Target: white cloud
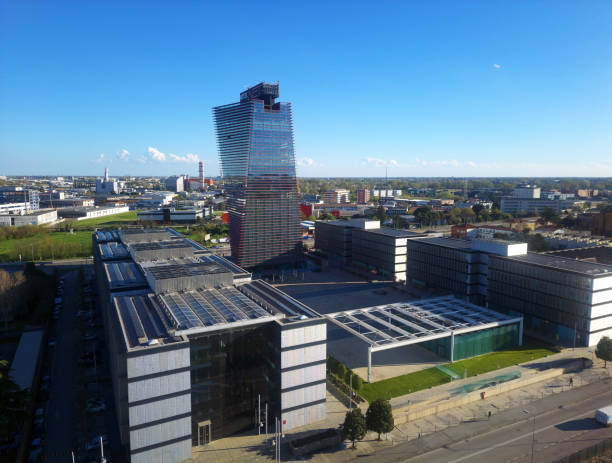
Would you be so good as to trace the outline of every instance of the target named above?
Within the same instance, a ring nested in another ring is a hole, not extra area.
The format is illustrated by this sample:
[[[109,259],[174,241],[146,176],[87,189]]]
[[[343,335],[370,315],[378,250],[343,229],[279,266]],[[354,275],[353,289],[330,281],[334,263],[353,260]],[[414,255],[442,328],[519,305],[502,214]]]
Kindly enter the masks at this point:
[[[99,164],[103,163],[105,161],[105,157],[104,153],[102,153],[92,162]]]
[[[496,69],[500,69],[501,67],[501,65],[499,64],[493,64],[493,67]]]
[[[126,161],[130,160],[129,159],[130,154],[128,150],[124,149],[122,149],[118,154],[117,152],[117,157],[121,160]]]
[[[189,153],[183,156],[177,155],[170,153],[167,155],[156,148],[152,147],[148,147],[147,151],[150,157],[154,160],[160,162],[192,163],[196,163],[200,161],[198,155],[191,153]]]
[[[169,154],[168,156],[170,160],[170,161],[174,162],[191,163],[195,163],[199,162],[199,157],[194,154],[190,153],[183,156],[178,156],[174,154]]]
[[[324,164],[316,162],[315,160],[309,157],[304,157],[297,160],[297,165],[300,167],[322,167]]]
[[[148,147],[147,151],[149,155],[150,155],[152,159],[161,162],[165,162],[166,160],[166,156],[164,153],[153,147]]]
[[[399,167],[400,164],[395,160],[391,159],[392,160],[387,160],[379,158],[375,158],[367,157],[369,158],[365,158],[362,162],[362,165],[367,165],[369,164],[374,165],[377,167],[385,167],[390,166],[395,167]]]

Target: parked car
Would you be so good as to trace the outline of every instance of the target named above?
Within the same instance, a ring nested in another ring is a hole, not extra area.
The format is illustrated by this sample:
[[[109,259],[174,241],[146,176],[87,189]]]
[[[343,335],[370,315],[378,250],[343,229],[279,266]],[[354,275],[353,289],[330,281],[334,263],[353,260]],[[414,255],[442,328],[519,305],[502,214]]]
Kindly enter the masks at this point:
[[[88,341],[95,340],[97,339],[97,335],[94,333],[86,333],[84,336],[84,340]]]

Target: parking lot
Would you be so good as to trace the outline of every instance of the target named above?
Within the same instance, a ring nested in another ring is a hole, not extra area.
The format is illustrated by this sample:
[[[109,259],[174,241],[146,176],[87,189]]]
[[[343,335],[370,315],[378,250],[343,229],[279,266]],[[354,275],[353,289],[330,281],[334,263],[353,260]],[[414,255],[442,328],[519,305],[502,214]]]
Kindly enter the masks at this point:
[[[35,421],[36,446],[31,449],[29,461],[71,462],[73,452],[76,462],[100,461],[100,436],[105,449],[105,455],[111,455],[119,441],[116,429],[112,394],[105,351],[101,315],[95,303],[95,291],[92,285],[92,269],[84,266],[84,270],[73,270],[62,272],[54,305],[44,360]]]

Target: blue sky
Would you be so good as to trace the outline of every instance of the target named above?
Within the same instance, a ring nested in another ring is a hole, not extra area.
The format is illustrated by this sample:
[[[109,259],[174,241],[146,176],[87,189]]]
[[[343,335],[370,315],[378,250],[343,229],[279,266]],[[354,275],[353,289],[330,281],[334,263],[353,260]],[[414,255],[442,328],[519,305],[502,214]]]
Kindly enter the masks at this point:
[[[209,174],[219,174],[211,107],[234,102],[245,87],[264,80],[280,82],[281,100],[293,103],[296,152],[299,176],[384,176],[386,167],[390,176],[612,176],[612,4],[608,1],[418,1],[334,2],[98,1],[0,1],[0,174],[101,174],[106,165],[114,175],[164,175],[197,172],[196,159],[205,160]]]

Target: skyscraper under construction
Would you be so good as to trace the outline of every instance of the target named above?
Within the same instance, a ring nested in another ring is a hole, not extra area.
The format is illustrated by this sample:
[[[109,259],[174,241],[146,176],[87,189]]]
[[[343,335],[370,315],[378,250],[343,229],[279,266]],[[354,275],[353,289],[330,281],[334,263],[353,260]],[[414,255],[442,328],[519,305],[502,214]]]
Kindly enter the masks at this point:
[[[297,263],[301,257],[301,244],[299,206],[294,149],[291,103],[274,102],[279,96],[279,84],[261,83],[241,93],[239,102],[213,108],[214,117],[222,172],[229,198],[227,204],[229,218],[232,259],[241,267],[272,266]]]

